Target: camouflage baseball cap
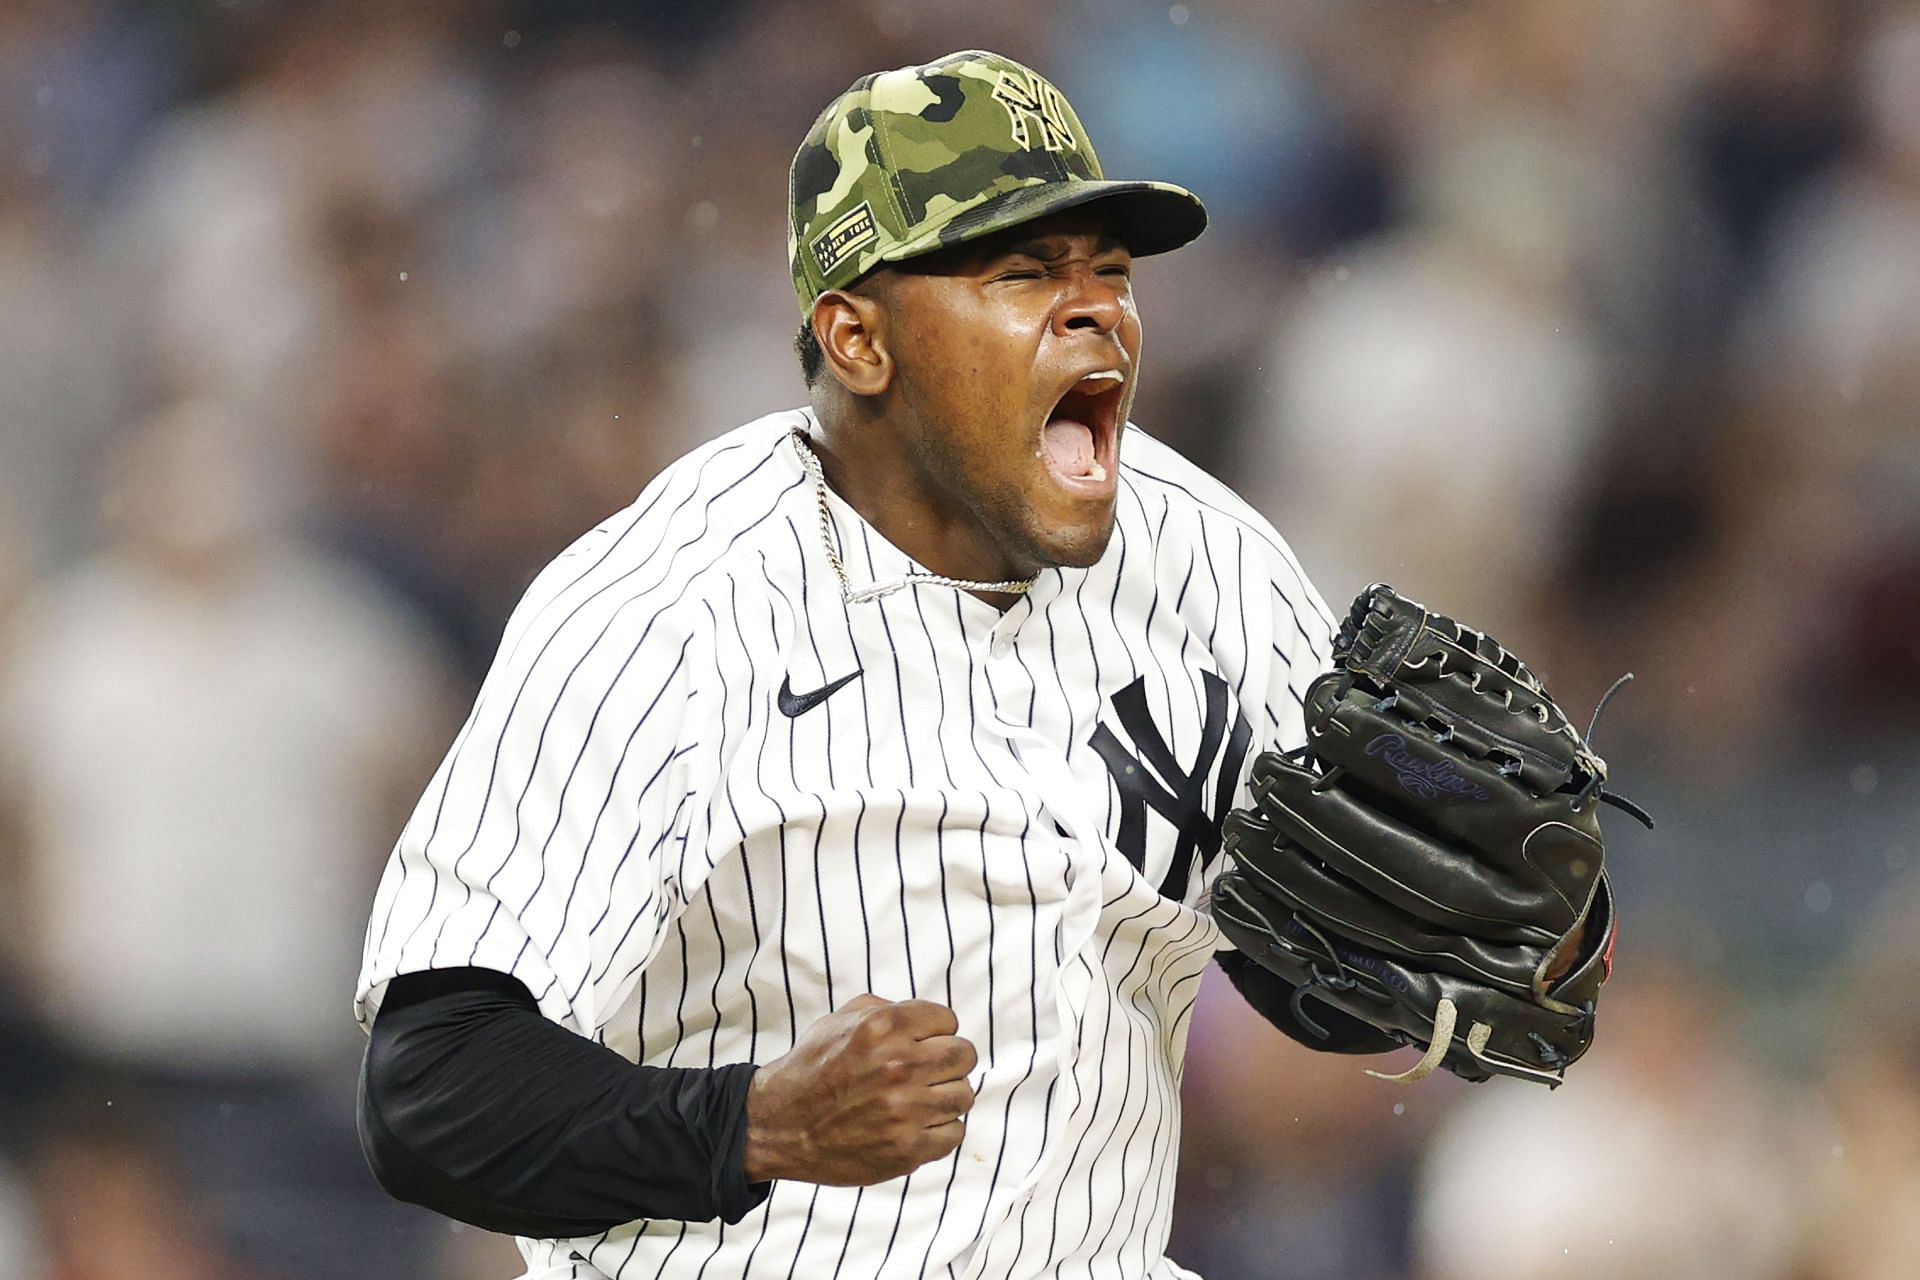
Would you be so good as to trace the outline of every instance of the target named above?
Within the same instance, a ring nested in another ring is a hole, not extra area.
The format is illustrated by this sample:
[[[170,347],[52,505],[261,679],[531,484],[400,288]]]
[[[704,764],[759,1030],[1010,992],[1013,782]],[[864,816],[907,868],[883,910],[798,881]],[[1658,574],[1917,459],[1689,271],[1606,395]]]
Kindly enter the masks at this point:
[[[858,80],[817,118],[793,160],[789,185],[789,259],[803,319],[823,291],[849,284],[882,263],[900,261],[1072,207],[1099,200],[1119,237],[1136,257],[1167,251],[1191,241],[1206,227],[1206,209],[1192,192],[1165,182],[1106,180],[1086,131],[1063,95],[1037,72],[998,54],[972,49],[925,64],[872,74]]]

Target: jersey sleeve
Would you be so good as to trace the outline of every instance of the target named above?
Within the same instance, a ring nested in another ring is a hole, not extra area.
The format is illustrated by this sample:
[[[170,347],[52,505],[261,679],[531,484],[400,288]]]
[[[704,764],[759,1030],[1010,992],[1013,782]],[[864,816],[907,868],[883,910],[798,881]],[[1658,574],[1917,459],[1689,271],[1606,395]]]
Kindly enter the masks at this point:
[[[570,552],[541,575],[516,613],[470,716],[424,793],[389,859],[370,919],[354,1010],[363,1026],[371,1025],[390,980],[403,973],[473,966],[512,975],[532,993],[546,1017],[591,1036],[637,978],[685,898],[669,878],[688,839],[696,775],[719,748],[700,706],[705,643],[687,610],[628,592],[591,541]]]
[[[1248,602],[1249,612],[1265,624],[1259,628],[1267,644],[1264,681],[1244,691],[1247,699],[1264,705],[1263,730],[1255,735],[1259,750],[1289,750],[1305,744],[1304,701],[1308,683],[1332,666],[1332,646],[1336,619],[1284,542],[1275,533],[1259,558],[1263,581],[1246,584],[1244,589],[1256,595]],[[1249,661],[1249,675],[1258,670],[1261,664]]]

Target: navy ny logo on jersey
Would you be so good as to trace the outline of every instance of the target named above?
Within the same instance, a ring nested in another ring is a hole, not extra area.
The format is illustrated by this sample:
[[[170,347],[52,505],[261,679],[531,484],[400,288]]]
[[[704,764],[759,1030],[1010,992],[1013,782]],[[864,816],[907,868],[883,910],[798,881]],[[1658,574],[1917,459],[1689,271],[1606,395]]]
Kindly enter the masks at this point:
[[[1144,676],[1112,695],[1114,715],[1140,754],[1135,757],[1105,723],[1098,726],[1089,744],[1105,762],[1118,791],[1122,811],[1115,845],[1136,868],[1145,870],[1147,846],[1147,812],[1150,807],[1175,827],[1178,835],[1168,872],[1159,887],[1162,896],[1183,901],[1196,868],[1204,872],[1218,855],[1221,845],[1220,825],[1230,807],[1251,742],[1251,725],[1236,706],[1229,721],[1229,687],[1214,673],[1202,671],[1206,708],[1200,743],[1191,767],[1183,767],[1150,717]],[[1207,804],[1210,779],[1213,784],[1211,810]]]

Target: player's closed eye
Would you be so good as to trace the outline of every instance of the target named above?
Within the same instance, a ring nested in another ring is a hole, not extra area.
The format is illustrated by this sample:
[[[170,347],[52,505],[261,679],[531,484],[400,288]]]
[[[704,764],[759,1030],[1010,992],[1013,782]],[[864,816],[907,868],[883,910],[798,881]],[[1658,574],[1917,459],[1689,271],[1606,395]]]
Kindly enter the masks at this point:
[[[1045,278],[1050,272],[1044,264],[1029,262],[1003,268],[990,277],[994,281],[1035,280]],[[1096,273],[1104,278],[1119,280],[1131,280],[1131,265],[1124,263],[1108,263],[1095,268]]]

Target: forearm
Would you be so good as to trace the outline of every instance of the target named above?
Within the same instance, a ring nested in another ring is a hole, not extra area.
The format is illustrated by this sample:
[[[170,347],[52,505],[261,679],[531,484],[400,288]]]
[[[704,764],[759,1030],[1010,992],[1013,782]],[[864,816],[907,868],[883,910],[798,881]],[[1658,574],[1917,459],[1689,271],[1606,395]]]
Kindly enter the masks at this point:
[[[363,1151],[383,1187],[396,1197],[486,1229],[535,1237],[569,1237],[599,1232],[639,1218],[736,1221],[765,1198],[766,1187],[749,1185],[742,1171],[750,1065],[700,1069],[642,1067],[543,1018],[525,987],[503,974],[470,968],[401,976],[392,983],[374,1026],[361,1078],[359,1121]]]

